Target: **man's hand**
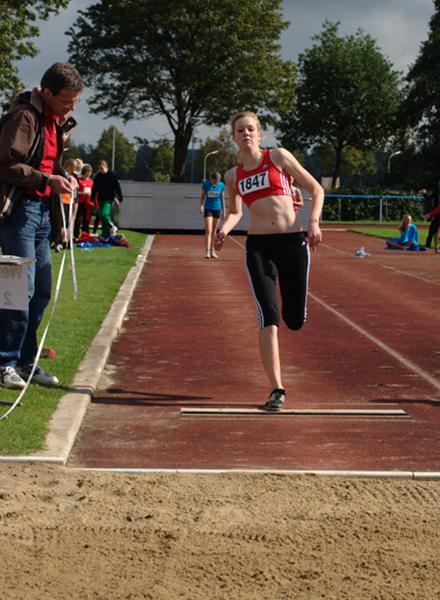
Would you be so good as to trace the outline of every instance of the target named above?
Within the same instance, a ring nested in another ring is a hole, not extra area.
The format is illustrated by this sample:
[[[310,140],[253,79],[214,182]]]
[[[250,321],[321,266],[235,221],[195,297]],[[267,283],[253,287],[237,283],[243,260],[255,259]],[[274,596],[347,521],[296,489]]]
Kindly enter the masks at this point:
[[[78,187],[78,183],[77,178],[71,175],[70,174],[69,179],[70,184],[71,182],[72,190],[76,190]]]
[[[75,189],[76,185],[76,180],[73,176],[67,179],[62,176],[58,175],[51,175],[48,184],[51,189],[56,193],[72,193],[73,189]],[[71,180],[75,181],[75,184],[72,183]]]

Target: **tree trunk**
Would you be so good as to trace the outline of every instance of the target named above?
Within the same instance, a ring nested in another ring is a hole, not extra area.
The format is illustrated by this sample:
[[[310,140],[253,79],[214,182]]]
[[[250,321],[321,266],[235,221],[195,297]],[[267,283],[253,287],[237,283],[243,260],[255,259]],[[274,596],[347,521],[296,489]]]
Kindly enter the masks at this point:
[[[188,149],[193,132],[188,122],[178,128],[175,132],[174,153],[174,165],[173,182],[183,182],[184,180],[186,164],[186,160]]]
[[[340,179],[342,160],[343,145],[343,141],[340,140],[336,149],[335,163],[334,168],[332,179],[332,188],[336,188],[339,179]]]

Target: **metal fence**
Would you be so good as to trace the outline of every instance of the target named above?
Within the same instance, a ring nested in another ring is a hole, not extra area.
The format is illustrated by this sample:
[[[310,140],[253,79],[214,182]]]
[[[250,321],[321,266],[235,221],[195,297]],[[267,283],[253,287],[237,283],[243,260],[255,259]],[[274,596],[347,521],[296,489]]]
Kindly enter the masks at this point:
[[[412,214],[414,219],[420,219],[423,215],[423,196],[415,195],[367,195],[345,194],[325,194],[326,200],[324,208],[324,220],[349,221],[353,221],[362,219],[377,220],[380,224],[386,221],[395,220],[399,220],[404,213]]]

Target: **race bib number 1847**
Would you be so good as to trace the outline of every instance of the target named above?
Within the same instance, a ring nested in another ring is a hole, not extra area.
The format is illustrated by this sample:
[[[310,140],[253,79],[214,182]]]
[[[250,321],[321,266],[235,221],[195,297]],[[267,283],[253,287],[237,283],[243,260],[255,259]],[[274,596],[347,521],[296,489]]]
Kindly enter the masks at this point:
[[[269,171],[265,171],[254,175],[253,175],[239,181],[239,185],[240,193],[243,196],[250,193],[262,190],[269,187]]]

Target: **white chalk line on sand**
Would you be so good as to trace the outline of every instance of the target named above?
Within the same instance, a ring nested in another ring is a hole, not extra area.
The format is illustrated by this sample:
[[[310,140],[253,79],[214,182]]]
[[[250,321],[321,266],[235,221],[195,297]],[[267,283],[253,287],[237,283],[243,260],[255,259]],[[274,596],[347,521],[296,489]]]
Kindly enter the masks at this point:
[[[438,391],[440,391],[440,381],[432,376],[400,353],[394,350],[387,344],[358,325],[348,317],[325,302],[309,291],[309,295],[312,299],[345,323],[372,342],[399,362],[406,368],[414,373],[419,377],[423,379]],[[243,248],[245,246],[232,237],[230,239]]]
[[[418,471],[392,471],[342,470],[282,469],[260,469],[256,468],[252,469],[238,468],[199,469],[185,468],[110,468],[88,467],[70,467],[68,471],[114,473],[139,475],[152,474],[170,474],[215,475],[241,475],[246,474],[254,476],[257,475],[274,475],[293,476],[298,475],[340,477],[371,478],[385,478],[423,480],[440,479],[440,472]]]

